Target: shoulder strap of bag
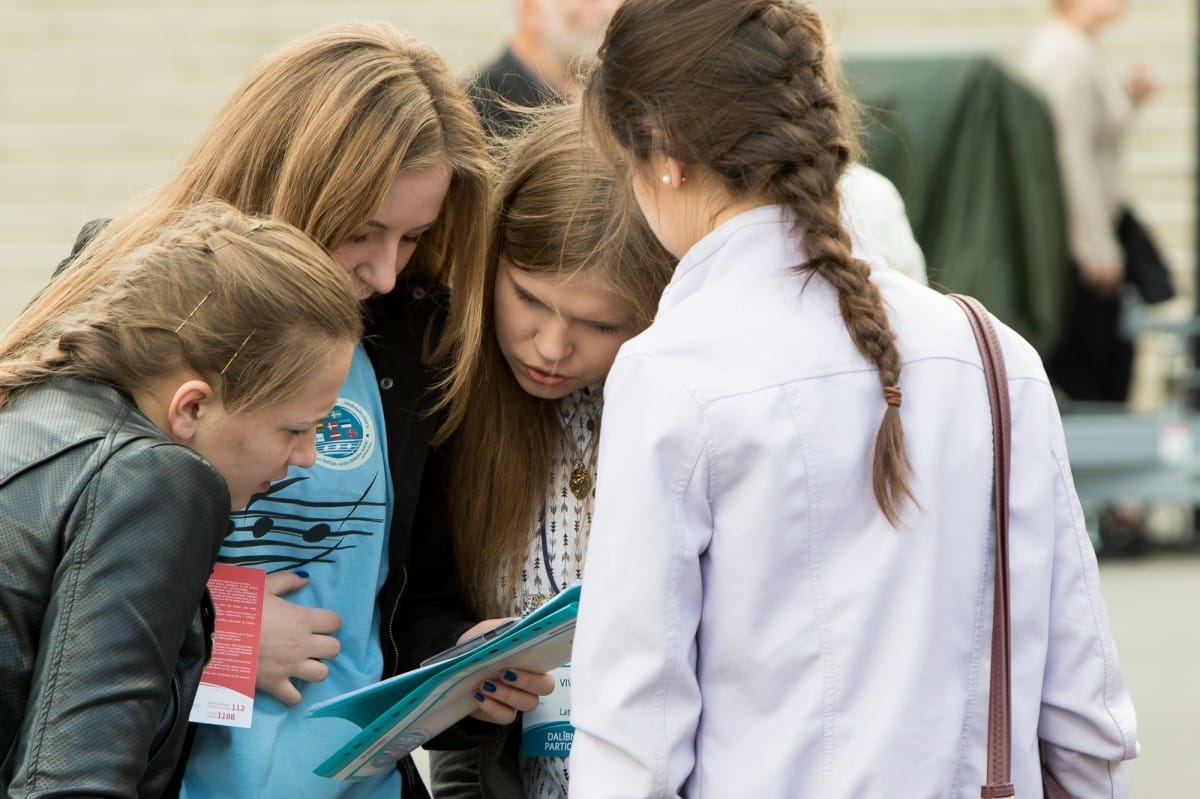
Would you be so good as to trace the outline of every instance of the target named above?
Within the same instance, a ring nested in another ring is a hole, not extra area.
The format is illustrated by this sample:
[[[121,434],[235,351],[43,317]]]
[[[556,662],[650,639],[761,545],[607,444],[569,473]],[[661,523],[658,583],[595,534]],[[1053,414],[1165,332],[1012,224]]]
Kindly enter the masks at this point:
[[[987,783],[981,789],[981,799],[996,799],[1015,796],[1011,778],[1011,701],[1008,542],[1011,416],[1005,366],[999,340],[989,314],[977,300],[966,295],[949,295],[963,310],[969,321],[980,351],[987,387],[992,420],[994,461],[995,554],[993,619],[989,699]]]

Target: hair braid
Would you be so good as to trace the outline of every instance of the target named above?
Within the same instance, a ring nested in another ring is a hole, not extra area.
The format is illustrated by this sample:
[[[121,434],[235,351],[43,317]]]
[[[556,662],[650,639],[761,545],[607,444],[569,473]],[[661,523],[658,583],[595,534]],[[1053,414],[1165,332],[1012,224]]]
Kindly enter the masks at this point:
[[[643,0],[623,4],[614,16],[584,97],[592,125],[616,148],[640,162],[656,151],[710,169],[734,196],[761,197],[792,209],[809,260],[796,269],[823,278],[838,292],[841,315],[855,346],[878,370],[887,406],[876,439],[873,469],[874,495],[887,520],[896,525],[903,498],[913,499],[908,482],[910,468],[895,396],[902,364],[883,302],[867,264],[853,257],[850,238],[840,221],[839,179],[857,153],[855,105],[842,86],[840,70],[827,51],[827,36],[819,15],[807,4],[785,0]],[[680,39],[691,43],[685,51],[674,45]],[[654,63],[654,70],[636,68]]]
[[[788,9],[772,4],[761,12],[763,50],[778,62],[771,74],[781,77],[769,97],[784,123],[746,137],[725,159],[733,162],[758,165],[758,172],[748,189],[761,185],[769,197],[794,209],[809,259],[797,271],[820,275],[837,290],[842,318],[857,349],[876,366],[882,387],[898,386],[902,363],[878,288],[870,279],[870,266],[853,257],[849,235],[841,223],[839,180],[850,160],[853,149],[840,91],[829,71],[823,31],[814,13],[805,8]],[[888,404],[876,438],[872,483],[877,502],[890,523],[897,524],[899,503],[912,496],[908,481],[910,470],[898,408]]]
[[[794,210],[809,260],[797,270],[819,275],[837,290],[841,315],[856,348],[877,367],[882,388],[898,386],[902,362],[879,290],[870,277],[870,266],[853,256],[850,238],[841,221],[839,180],[851,158],[852,145],[839,88],[829,74],[823,31],[814,13],[802,7],[790,14],[781,6],[772,6],[761,16],[765,27],[784,26],[786,32],[766,37],[780,42],[778,57],[783,64],[795,64],[795,78],[779,88],[782,95],[792,97],[790,107],[803,109],[805,113],[792,115],[779,134],[790,144],[778,152],[801,154],[775,160],[776,172],[767,179],[766,194]],[[898,407],[887,404],[876,439],[873,463],[873,487],[876,500],[886,518],[895,526],[899,517],[899,506],[905,497],[913,499],[908,480],[910,469]]]
[[[817,200],[799,194],[792,204],[802,214],[807,204],[807,219],[814,220],[825,216],[824,224],[810,225],[804,244],[811,259],[798,269],[818,274],[837,290],[842,318],[857,349],[877,367],[881,386],[885,388],[899,385],[901,360],[879,290],[870,277],[870,266],[852,256],[849,238],[839,223],[837,196]],[[907,456],[899,409],[889,403],[877,433],[873,463],[873,487],[876,500],[885,516],[894,526],[898,521],[900,504],[904,497],[913,498],[908,479],[911,467]],[[828,232],[830,227],[837,231],[832,235]]]

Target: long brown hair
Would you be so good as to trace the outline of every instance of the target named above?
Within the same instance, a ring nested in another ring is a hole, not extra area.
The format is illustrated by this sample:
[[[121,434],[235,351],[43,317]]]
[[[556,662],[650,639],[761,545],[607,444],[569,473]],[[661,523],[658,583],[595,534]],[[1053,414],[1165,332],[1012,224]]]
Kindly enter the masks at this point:
[[[639,165],[655,151],[708,170],[734,198],[759,198],[791,208],[808,258],[796,271],[825,280],[837,290],[842,318],[857,349],[877,367],[883,388],[899,385],[901,361],[879,291],[870,278],[870,266],[852,256],[850,237],[841,223],[838,180],[856,152],[853,105],[826,50],[827,35],[819,16],[809,5],[786,0],[628,0],[615,13],[583,95],[589,124],[612,151]],[[910,470],[898,408],[888,405],[877,433],[873,469],[875,499],[887,519],[896,525],[902,500],[912,497],[908,482]]]
[[[285,402],[331,366],[334,356],[362,336],[359,304],[341,268],[306,235],[284,222],[248,217],[222,202],[183,209],[164,222],[152,242],[127,250],[108,249],[85,270],[68,270],[55,284],[58,290],[41,294],[0,338],[0,406],[22,389],[58,376],[77,376],[108,383],[127,395],[151,389],[154,380],[188,370],[210,382],[229,411],[251,410]],[[87,277],[88,291],[76,290]]]
[[[502,613],[496,584],[519,585],[521,564],[527,550],[563,432],[555,402],[526,394],[515,381],[496,340],[493,304],[500,257],[527,274],[564,277],[578,271],[598,279],[629,304],[637,332],[649,325],[675,264],[638,213],[613,167],[585,137],[578,107],[568,105],[532,112],[535,121],[500,155],[487,268],[454,276],[455,295],[447,335],[454,359],[444,384],[448,418],[441,435],[455,434],[451,509],[461,580],[473,609],[482,616]]]
[[[422,270],[441,280],[452,272],[478,268],[486,249],[486,234],[477,220],[486,207],[489,169],[483,130],[466,94],[435,51],[382,23],[351,23],[329,27],[294,41],[262,60],[230,97],[200,138],[176,175],[155,195],[106,227],[70,268],[85,270],[91,259],[108,249],[119,253],[153,240],[166,221],[187,205],[207,199],[220,199],[247,213],[273,217],[299,227],[329,251],[338,247],[377,211],[397,174],[449,164],[452,174],[450,188],[435,226],[423,234],[407,270]],[[78,279],[80,291],[99,282],[99,275]],[[44,320],[30,318],[28,324],[39,326]]]

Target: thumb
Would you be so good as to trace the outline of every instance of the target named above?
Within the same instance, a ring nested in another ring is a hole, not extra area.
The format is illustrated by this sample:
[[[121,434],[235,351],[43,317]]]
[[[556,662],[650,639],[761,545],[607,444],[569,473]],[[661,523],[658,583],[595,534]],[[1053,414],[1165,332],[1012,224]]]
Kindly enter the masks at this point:
[[[301,572],[280,571],[267,574],[265,581],[265,592],[270,595],[279,596],[291,593],[307,585],[309,581],[307,573]]]

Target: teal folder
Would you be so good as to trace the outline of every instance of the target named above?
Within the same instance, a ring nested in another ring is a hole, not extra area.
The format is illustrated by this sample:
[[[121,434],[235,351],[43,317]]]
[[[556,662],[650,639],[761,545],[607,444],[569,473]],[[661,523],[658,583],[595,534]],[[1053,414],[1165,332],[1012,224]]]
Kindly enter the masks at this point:
[[[307,717],[335,717],[348,719],[363,730],[313,770],[316,775],[339,780],[362,779],[394,768],[395,762],[463,718],[478,706],[473,697],[481,680],[492,678],[504,668],[514,668],[536,672],[549,671],[570,662],[580,590],[578,583],[554,597],[496,637],[455,656],[333,698],[311,707]]]

